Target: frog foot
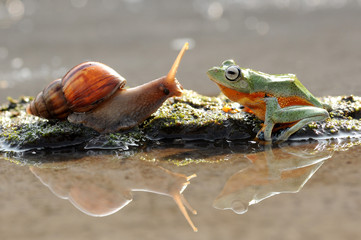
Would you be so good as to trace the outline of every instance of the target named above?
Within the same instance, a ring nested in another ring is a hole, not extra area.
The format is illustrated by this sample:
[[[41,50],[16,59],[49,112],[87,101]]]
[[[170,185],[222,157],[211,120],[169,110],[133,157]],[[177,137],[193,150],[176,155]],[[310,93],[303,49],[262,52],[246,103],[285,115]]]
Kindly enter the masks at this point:
[[[265,132],[262,130],[261,130],[257,133],[256,138],[257,139],[261,141],[278,141],[278,136],[280,136],[283,132],[287,130],[288,129],[284,129],[280,130],[270,136],[269,137],[265,136]]]
[[[262,141],[266,141],[265,138],[265,136],[264,131],[260,130],[257,134],[256,137],[257,139]]]

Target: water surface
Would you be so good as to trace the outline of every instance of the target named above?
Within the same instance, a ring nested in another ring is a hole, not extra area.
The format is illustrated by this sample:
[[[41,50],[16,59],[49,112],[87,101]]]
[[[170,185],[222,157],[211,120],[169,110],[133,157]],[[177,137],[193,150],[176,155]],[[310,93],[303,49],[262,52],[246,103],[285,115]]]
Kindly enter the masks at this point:
[[[133,239],[168,239],[172,237],[176,239],[194,238],[199,239],[233,239],[237,238],[258,239],[355,239],[361,237],[361,232],[358,226],[361,219],[360,163],[359,156],[361,149],[358,142],[334,141],[324,141],[308,143],[286,143],[274,146],[263,146],[253,142],[228,146],[221,146],[213,143],[188,145],[180,148],[154,147],[134,152],[121,152],[113,151],[106,154],[92,151],[85,153],[64,154],[60,151],[47,156],[25,154],[15,158],[1,160],[1,189],[2,197],[0,203],[2,209],[0,231],[3,239],[106,239],[110,237]],[[195,234],[180,210],[183,203],[187,203],[199,213],[195,216],[188,210],[191,220],[199,230]],[[181,204],[177,205],[175,199],[181,199]]]

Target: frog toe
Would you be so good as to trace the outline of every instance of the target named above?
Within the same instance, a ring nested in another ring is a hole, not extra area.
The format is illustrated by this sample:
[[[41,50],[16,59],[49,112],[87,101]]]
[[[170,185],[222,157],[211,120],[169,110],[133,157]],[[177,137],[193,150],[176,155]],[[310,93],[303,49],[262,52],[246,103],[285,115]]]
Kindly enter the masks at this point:
[[[263,141],[272,141],[272,136],[264,131],[262,130],[261,130],[257,133],[256,137],[258,140]]]
[[[265,137],[264,132],[260,130],[257,134],[256,137],[258,139],[262,141],[265,141]]]

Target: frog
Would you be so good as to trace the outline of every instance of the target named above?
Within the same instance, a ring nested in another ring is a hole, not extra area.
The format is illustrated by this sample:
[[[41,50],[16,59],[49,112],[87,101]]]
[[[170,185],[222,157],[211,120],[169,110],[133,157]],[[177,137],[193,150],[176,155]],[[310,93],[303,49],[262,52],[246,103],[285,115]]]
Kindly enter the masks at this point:
[[[219,66],[211,68],[207,72],[208,77],[217,84],[223,94],[232,101],[237,102],[243,106],[243,111],[253,114],[259,119],[263,121],[263,125],[256,135],[256,139],[263,140],[268,142],[277,141],[287,141],[289,137],[307,124],[325,120],[329,118],[330,106],[319,101],[298,79],[295,74],[269,74],[247,68],[243,68],[237,65],[234,60],[230,59],[225,61]],[[277,134],[274,132],[282,132]]]

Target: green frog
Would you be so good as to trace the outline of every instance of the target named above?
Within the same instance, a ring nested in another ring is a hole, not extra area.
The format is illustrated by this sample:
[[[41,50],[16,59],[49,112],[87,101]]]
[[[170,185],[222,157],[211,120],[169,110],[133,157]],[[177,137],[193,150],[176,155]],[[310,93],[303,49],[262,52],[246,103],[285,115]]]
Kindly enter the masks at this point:
[[[322,103],[311,94],[297,78],[294,74],[280,74],[274,75],[261,72],[246,68],[241,68],[232,60],[225,60],[220,67],[212,67],[207,73],[210,79],[216,83],[224,94],[231,100],[239,103],[244,106],[245,111],[253,114],[264,122],[263,126],[257,134],[257,138],[266,141],[285,141],[294,133],[310,122],[321,121],[329,118],[330,107]],[[276,136],[272,136],[276,123],[283,129],[282,133]]]

